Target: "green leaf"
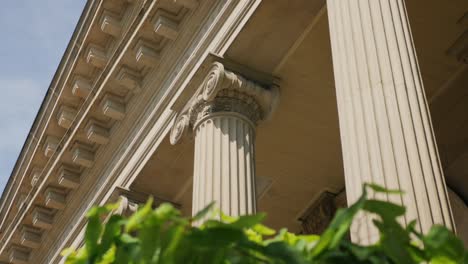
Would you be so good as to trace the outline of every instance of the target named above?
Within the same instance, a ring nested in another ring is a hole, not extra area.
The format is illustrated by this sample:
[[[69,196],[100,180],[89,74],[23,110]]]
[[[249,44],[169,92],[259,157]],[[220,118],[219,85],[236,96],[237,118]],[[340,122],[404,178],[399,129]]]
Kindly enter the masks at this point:
[[[403,191],[399,190],[396,190],[388,189],[379,185],[371,183],[365,183],[364,186],[364,188],[368,187],[374,191],[379,193],[394,194],[403,194]]]
[[[271,236],[275,234],[276,233],[275,230],[272,229],[264,225],[260,224],[257,224],[252,227],[252,228],[254,231],[261,235],[267,236]]]
[[[139,234],[139,238],[141,242],[141,259],[147,263],[157,262],[160,258],[164,246],[171,242],[169,238],[166,237],[167,231],[173,228],[172,225],[181,224],[182,221],[173,222],[178,219],[179,213],[170,203],[163,203],[159,207],[149,214],[145,221],[141,224],[141,228]],[[164,224],[169,225],[163,230]]]
[[[107,223],[101,223],[102,218],[116,208],[116,204],[92,208],[88,213],[88,224],[85,234],[85,246],[76,251],[68,248],[61,253],[66,256],[65,264],[205,264],[237,264],[264,263],[279,264],[294,263],[330,264],[345,263],[386,264],[441,263],[468,263],[468,252],[464,249],[463,244],[451,231],[441,226],[434,226],[426,236],[416,230],[416,221],[411,222],[404,228],[397,219],[405,213],[405,207],[385,201],[368,200],[366,188],[385,193],[402,193],[383,188],[377,185],[368,184],[363,186],[363,193],[357,202],[346,209],[339,209],[329,226],[321,236],[311,235],[297,235],[282,229],[272,238],[266,239],[262,236],[273,236],[275,231],[261,224],[266,214],[249,215],[237,217],[228,216],[212,209],[213,203],[192,218],[182,217],[180,212],[170,204],[164,204],[153,210],[151,199],[134,214],[127,219],[116,215],[110,216]],[[379,231],[380,239],[376,244],[367,246],[357,245],[346,238],[354,218],[360,210],[378,216],[372,221]],[[199,226],[192,226],[193,221],[204,219],[210,211],[214,217]]]
[[[64,257],[69,256],[67,255],[73,254],[75,253],[75,249],[71,247],[67,248],[66,248],[61,251],[60,255]]]
[[[98,243],[102,230],[102,225],[100,217],[104,214],[108,212],[107,207],[94,207],[87,213],[88,222],[85,233],[85,244],[86,250],[91,261],[93,262],[99,252]]]
[[[86,247],[83,247],[78,250],[79,251],[73,252],[69,252],[71,251],[67,252],[70,253],[66,259],[65,264],[87,264],[89,263],[88,258],[88,253],[86,249]]]
[[[164,247],[163,252],[162,258],[162,263],[174,263],[178,253],[179,254],[180,253],[179,246],[182,242],[185,229],[185,225],[175,225],[177,226],[173,226],[167,230],[166,234],[168,234],[164,237],[164,241],[165,239],[167,245]]]
[[[222,211],[219,211],[220,218],[221,222],[226,223],[232,223],[238,219],[238,217],[235,217],[224,214]]]
[[[213,219],[207,219],[200,227],[200,229],[202,229],[214,227],[218,227],[223,226],[221,227],[227,226],[229,225],[221,221]]]
[[[116,242],[117,248],[115,255],[115,264],[126,264],[135,263],[137,262],[133,262],[141,255],[140,245],[140,241],[136,238],[131,236],[131,235],[124,233],[119,238],[117,244]]]
[[[263,253],[271,258],[281,260],[285,263],[292,264],[303,264],[307,263],[306,259],[297,251],[283,243],[284,242],[275,242],[268,245],[263,252]]]
[[[192,222],[197,222],[195,221],[201,220],[212,210],[215,204],[215,202],[213,201],[203,209],[196,214],[196,215],[192,217]]]
[[[125,231],[127,232],[131,232],[137,229],[139,226],[146,218],[151,212],[152,210],[153,199],[151,196],[143,207],[138,209],[137,212],[132,215],[128,220],[125,226]]]
[[[263,238],[262,235],[258,234],[258,233],[251,229],[248,229],[244,231],[248,239],[249,240],[260,244],[261,243]]]
[[[321,254],[327,249],[332,250],[336,249],[346,234],[349,230],[354,217],[364,206],[367,199],[367,193],[365,187],[361,196],[356,203],[345,209],[342,208],[338,209],[331,223],[322,235],[319,241],[312,251],[312,256],[317,257]]]
[[[297,239],[305,242],[305,246],[304,250],[311,251],[317,244],[320,239],[320,236],[316,235],[301,235],[296,237],[298,237],[299,238]]]
[[[119,237],[119,241],[123,244],[138,244],[140,242],[139,239],[136,238],[128,234],[123,234]]]
[[[233,223],[229,224],[230,227],[235,228],[251,228],[258,224],[263,220],[265,219],[265,213],[258,213],[260,214],[253,215],[249,215],[241,216],[236,220]]]
[[[364,246],[356,245],[350,242],[345,241],[342,245],[345,250],[352,254],[349,257],[355,258],[360,261],[364,262],[364,261],[368,260],[377,254],[378,254],[378,250],[376,247],[370,246]],[[345,253],[347,252],[342,252]]]
[[[111,245],[115,242],[114,240],[121,234],[122,226],[123,226],[125,222],[122,217],[123,216],[117,215],[112,215],[109,219],[105,226],[101,241],[100,253],[102,254],[110,249]]]
[[[463,242],[459,239],[449,230],[446,227],[438,225],[434,225],[426,236],[423,237],[423,240],[426,251],[430,256],[431,263],[448,263],[446,264],[455,263],[462,263],[465,253]]]
[[[101,217],[106,214],[107,214],[118,207],[119,203],[115,203],[102,206],[96,206],[91,208],[87,214],[88,222],[85,233],[85,246],[87,255],[92,263],[94,261],[98,255],[100,251],[98,244],[102,231],[103,227],[102,228]]]
[[[246,236],[243,231],[238,229],[232,228],[228,226],[221,226],[217,227],[207,228],[203,230],[193,229],[189,237],[194,246],[203,249],[213,249],[222,247],[226,247],[232,244],[241,240],[246,239]]]
[[[373,223],[376,225],[380,232],[380,242],[383,252],[396,263],[406,264],[410,264],[415,263],[407,249],[410,245],[410,241],[409,234],[396,220],[390,219],[386,219],[383,221],[373,220]]]
[[[410,245],[408,248],[408,252],[413,260],[417,263],[419,263],[426,262],[428,259],[427,254],[425,251],[418,247],[414,245]]]
[[[101,260],[96,262],[96,264],[110,264],[114,263],[115,259],[116,247],[115,245],[112,245],[104,254],[101,259]]]
[[[383,218],[391,219],[395,219],[400,216],[404,215],[405,211],[405,207],[385,201],[375,200],[367,200],[364,204],[363,209],[369,212],[374,213],[382,217]]]

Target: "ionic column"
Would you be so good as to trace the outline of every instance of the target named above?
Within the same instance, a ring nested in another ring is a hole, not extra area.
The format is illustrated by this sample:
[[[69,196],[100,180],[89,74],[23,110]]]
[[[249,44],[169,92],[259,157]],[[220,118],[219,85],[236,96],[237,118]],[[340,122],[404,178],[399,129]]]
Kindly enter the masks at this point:
[[[347,193],[348,201],[353,202],[360,197],[363,182],[374,182],[392,189],[400,189],[406,191],[403,196],[382,195],[378,198],[404,204],[407,208],[407,213],[402,221],[406,223],[417,218],[419,222],[419,229],[426,233],[432,224],[443,224],[450,228],[454,226],[448,201],[446,188],[436,145],[424,90],[406,12],[404,0],[328,0],[327,2],[340,125]],[[362,221],[356,222],[352,229],[352,239],[362,243],[374,242],[377,238],[377,230],[373,227],[369,218],[365,217]]]
[[[171,143],[175,144],[181,138],[185,131],[191,131],[195,137],[194,170],[192,212],[195,214],[213,201],[226,214],[234,216],[256,213],[255,176],[255,128],[257,123],[265,118],[271,111],[276,90],[263,88],[259,85],[225,69],[221,63],[214,63],[207,77],[198,91],[178,118],[171,132]]]

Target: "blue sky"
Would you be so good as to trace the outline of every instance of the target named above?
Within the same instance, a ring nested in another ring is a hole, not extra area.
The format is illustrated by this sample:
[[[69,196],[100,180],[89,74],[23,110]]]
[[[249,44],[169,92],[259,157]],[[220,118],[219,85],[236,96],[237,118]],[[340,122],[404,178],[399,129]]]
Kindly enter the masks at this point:
[[[84,7],[86,0],[15,0],[13,1],[3,1],[0,10],[0,126],[0,192],[2,191],[10,175],[17,158],[53,76]]]

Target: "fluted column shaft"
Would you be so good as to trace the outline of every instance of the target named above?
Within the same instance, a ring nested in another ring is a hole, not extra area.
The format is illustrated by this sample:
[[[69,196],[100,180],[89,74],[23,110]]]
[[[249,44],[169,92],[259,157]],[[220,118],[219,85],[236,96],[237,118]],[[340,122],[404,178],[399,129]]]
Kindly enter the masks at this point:
[[[432,224],[443,224],[450,228],[454,227],[445,184],[434,136],[426,98],[407,17],[404,0],[327,0],[330,31],[344,164],[347,195],[349,202],[354,202],[360,196],[363,182],[374,182],[392,189],[400,189],[406,191],[403,196],[382,195],[377,198],[404,204],[407,208],[407,213],[402,221],[406,223],[416,218],[420,221],[418,228],[426,233]],[[366,217],[352,226],[352,239],[362,243],[374,242],[377,238],[377,230],[372,226],[370,218]]]
[[[193,197],[192,210],[194,215],[214,200],[224,213],[233,216],[248,214],[254,214],[256,210],[255,187],[255,174],[254,145],[255,137],[254,128],[251,122],[242,116],[224,112],[226,113],[217,113],[208,117],[197,126],[195,133],[195,151],[194,166]]]
[[[238,74],[225,69],[223,64],[215,62],[202,84],[177,118],[171,132],[171,143],[175,144],[187,133],[195,133],[195,146],[192,209],[194,215],[212,202],[216,202],[216,206],[224,213],[233,216],[256,213],[255,176],[255,128],[257,123],[267,118],[274,108],[278,92],[277,86],[266,88]]]

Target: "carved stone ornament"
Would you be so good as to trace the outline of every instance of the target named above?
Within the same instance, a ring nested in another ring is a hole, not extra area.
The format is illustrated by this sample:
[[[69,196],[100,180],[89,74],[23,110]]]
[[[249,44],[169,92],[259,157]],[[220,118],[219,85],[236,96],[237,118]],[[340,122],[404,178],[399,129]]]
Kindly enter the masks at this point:
[[[245,119],[254,126],[260,121],[267,119],[272,112],[276,104],[279,92],[276,86],[265,88],[260,85],[224,68],[222,63],[214,62],[208,74],[205,78],[201,86],[181,113],[177,117],[174,125],[171,130],[170,139],[171,144],[175,144],[191,130],[195,130],[198,124],[210,117],[216,114],[227,114],[236,115]]]
[[[127,217],[131,215],[136,212],[138,208],[138,204],[133,201],[129,200],[126,196],[122,195],[120,197],[120,202],[119,207],[115,210],[114,214],[125,216]]]

